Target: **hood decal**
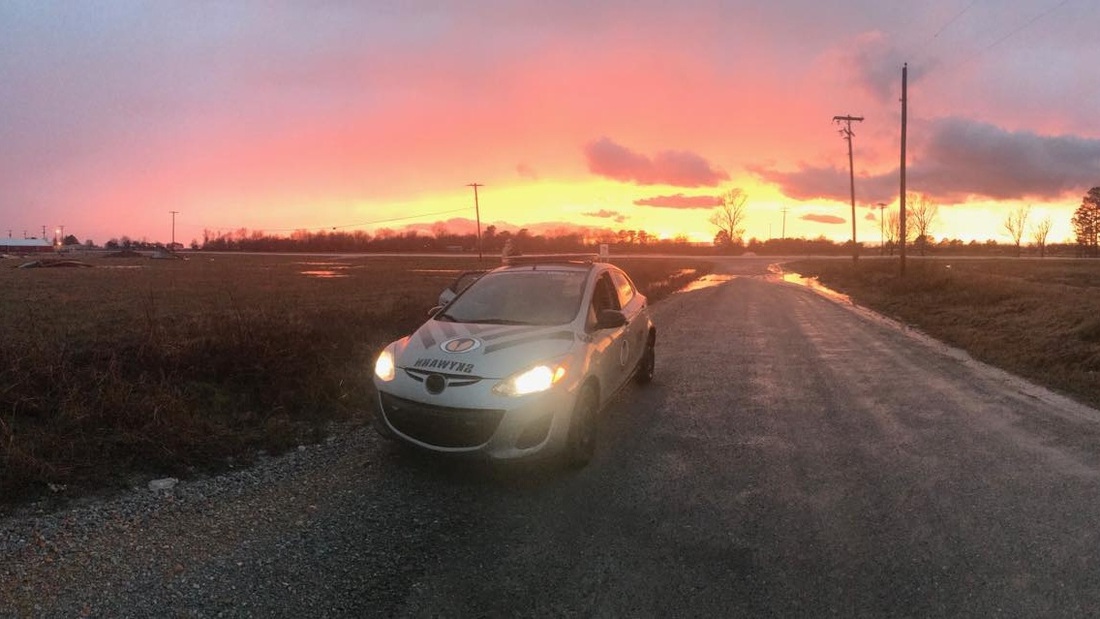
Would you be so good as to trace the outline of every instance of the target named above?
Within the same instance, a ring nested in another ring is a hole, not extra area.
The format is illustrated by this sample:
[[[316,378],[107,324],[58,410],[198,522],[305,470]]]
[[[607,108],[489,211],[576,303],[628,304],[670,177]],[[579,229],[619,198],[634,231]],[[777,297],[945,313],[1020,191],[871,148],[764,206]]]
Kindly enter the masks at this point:
[[[469,337],[455,337],[440,344],[440,347],[443,351],[454,354],[463,354],[477,349],[482,345],[481,341],[475,338]]]
[[[431,354],[427,351],[435,349],[451,354],[470,353],[480,348],[483,354],[488,354],[501,350],[542,341],[574,341],[575,334],[564,325],[543,326],[539,325],[484,325],[428,320],[413,337],[422,347],[422,355]],[[454,349],[448,350],[448,345]]]
[[[454,338],[460,335],[458,331],[452,325],[452,323],[444,322],[440,321],[438,325],[442,333],[445,338]]]
[[[431,326],[430,328],[431,321],[422,327],[419,331],[419,334],[422,344],[425,349],[430,349],[438,343],[433,336]]]
[[[541,341],[554,340],[566,340],[570,341],[574,340],[574,335],[572,331],[565,330],[547,334],[536,334],[490,345],[484,348],[484,354],[489,354],[500,350],[517,346]]]

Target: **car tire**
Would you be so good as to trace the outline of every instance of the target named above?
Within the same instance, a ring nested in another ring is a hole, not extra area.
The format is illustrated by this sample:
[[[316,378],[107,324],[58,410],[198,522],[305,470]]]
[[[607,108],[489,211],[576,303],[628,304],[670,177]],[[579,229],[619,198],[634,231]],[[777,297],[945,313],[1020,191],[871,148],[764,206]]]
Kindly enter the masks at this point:
[[[655,336],[650,336],[635,373],[635,381],[640,384],[648,384],[653,380],[655,372]]]
[[[570,424],[564,454],[564,461],[566,466],[573,469],[579,469],[585,467],[591,460],[595,451],[598,432],[598,394],[595,388],[590,385],[582,388],[570,417]]]

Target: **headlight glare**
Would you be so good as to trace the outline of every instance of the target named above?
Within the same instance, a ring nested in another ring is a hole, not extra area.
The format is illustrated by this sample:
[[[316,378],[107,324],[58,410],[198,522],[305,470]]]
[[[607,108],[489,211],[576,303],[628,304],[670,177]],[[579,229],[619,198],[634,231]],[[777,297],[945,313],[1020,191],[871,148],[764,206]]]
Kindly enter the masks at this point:
[[[395,377],[396,368],[393,353],[392,344],[381,353],[376,361],[374,369],[375,376],[382,382],[391,382]]]
[[[561,380],[567,373],[566,364],[544,364],[533,367],[506,379],[494,387],[493,391],[499,395],[514,396],[521,396],[536,393],[548,390]]]

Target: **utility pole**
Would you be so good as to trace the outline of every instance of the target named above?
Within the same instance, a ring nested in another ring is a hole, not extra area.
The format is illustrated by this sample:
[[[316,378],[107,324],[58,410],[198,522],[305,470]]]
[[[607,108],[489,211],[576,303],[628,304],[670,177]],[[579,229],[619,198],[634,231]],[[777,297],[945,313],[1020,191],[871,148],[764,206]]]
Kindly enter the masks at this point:
[[[907,113],[907,63],[903,64],[902,79],[901,120],[901,137],[900,142],[901,146],[900,163],[900,202],[899,225],[900,259],[900,275],[904,277],[906,270],[906,240],[907,236],[906,221],[906,161],[907,157],[906,149]]]
[[[853,257],[853,261],[857,261],[859,255],[856,234],[855,194],[854,189],[854,176],[853,153],[852,138],[854,134],[851,129],[851,122],[862,122],[865,118],[848,115],[846,116],[834,116],[833,121],[839,124],[843,122],[844,126],[840,130],[841,136],[847,141],[850,171],[850,185],[851,205]]]
[[[47,226],[43,224],[42,229],[42,235],[41,237],[44,241],[46,238],[46,230]]]
[[[884,210],[886,206],[886,203],[880,202],[876,204],[880,209],[880,255],[885,255],[884,236]]]
[[[466,185],[469,187],[473,187],[475,200],[475,211],[477,227],[477,238],[479,265],[482,261],[483,257],[481,235],[480,218],[478,196],[478,188],[485,185],[478,183],[471,183]]]
[[[169,211],[172,217],[172,226],[171,243],[169,251],[175,251],[175,217],[178,212],[173,210]]]
[[[781,211],[783,215],[782,222],[782,226],[781,239],[785,239],[785,231],[786,217],[788,210],[788,206],[784,205]]]

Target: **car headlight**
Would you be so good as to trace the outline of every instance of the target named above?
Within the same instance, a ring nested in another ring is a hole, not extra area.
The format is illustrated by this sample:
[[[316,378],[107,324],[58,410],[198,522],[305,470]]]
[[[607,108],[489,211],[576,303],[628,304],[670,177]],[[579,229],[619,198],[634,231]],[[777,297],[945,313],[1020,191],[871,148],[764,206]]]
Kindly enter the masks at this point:
[[[374,372],[376,377],[383,382],[391,382],[395,377],[396,369],[393,351],[395,346],[391,344],[384,349],[375,362]]]
[[[562,380],[567,373],[567,364],[563,362],[554,364],[541,364],[511,376],[497,384],[492,390],[495,394],[508,396],[521,396],[546,391]]]

